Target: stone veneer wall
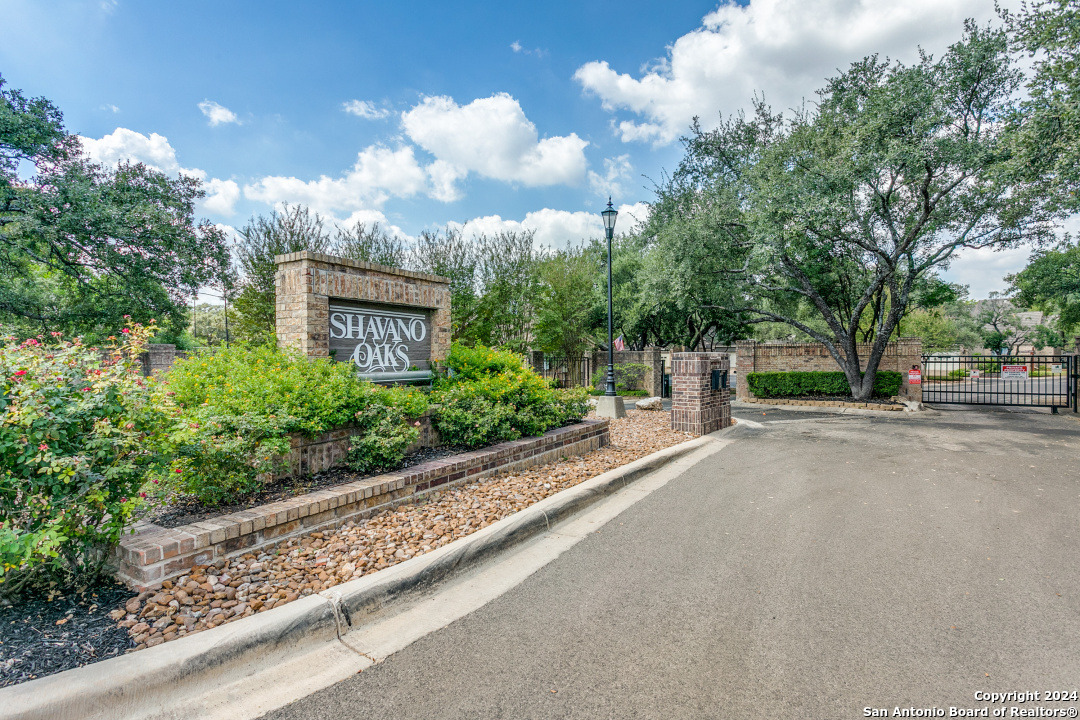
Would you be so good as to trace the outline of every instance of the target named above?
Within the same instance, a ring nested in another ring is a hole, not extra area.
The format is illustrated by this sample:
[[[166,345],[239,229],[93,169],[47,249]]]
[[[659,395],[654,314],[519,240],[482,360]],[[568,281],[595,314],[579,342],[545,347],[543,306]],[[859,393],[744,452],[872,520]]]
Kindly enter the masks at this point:
[[[442,277],[305,251],[276,257],[276,332],[279,345],[295,347],[311,358],[329,357],[329,300],[333,298],[433,309],[431,328],[431,360],[444,360],[449,353],[451,338],[451,306],[449,281]]]
[[[475,480],[502,471],[512,471],[553,461],[563,456],[583,454],[610,444],[608,420],[586,420],[577,424],[549,431],[540,437],[521,439],[407,468],[401,471],[360,480],[243,511],[172,529],[146,524],[121,540],[116,556],[117,577],[139,591],[159,587],[162,581],[182,575],[198,564],[208,564],[216,559],[276,546],[292,537],[323,529],[337,527],[349,521],[368,517],[398,504],[413,502],[437,488]]]
[[[700,436],[731,426],[730,403],[730,389],[724,388],[715,391],[711,389],[712,370],[719,370],[724,377],[728,376],[730,362],[726,354],[700,352],[696,353],[674,353],[672,365],[672,402],[671,421],[673,430],[692,433]]]
[[[747,374],[753,372],[828,371],[840,371],[839,366],[823,344],[818,343],[760,342],[750,340],[737,342],[737,398],[741,399],[753,397],[748,388]],[[922,398],[921,385],[908,384],[908,371],[914,368],[922,369],[922,340],[918,338],[901,338],[896,341],[888,343],[879,365],[879,370],[900,372],[903,377],[899,395],[903,398],[920,402]],[[869,344],[859,344],[858,349],[863,371],[871,348]]]

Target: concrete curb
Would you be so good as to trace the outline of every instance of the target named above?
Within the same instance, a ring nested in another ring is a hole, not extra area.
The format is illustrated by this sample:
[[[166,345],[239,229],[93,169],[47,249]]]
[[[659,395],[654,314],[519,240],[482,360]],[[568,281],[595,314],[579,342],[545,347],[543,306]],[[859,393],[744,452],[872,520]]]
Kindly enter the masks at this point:
[[[404,593],[436,584],[540,533],[629,484],[713,441],[707,436],[680,443],[580,483],[489,526],[431,552],[323,592],[247,618],[151,648],[0,690],[0,714],[6,720],[89,718],[107,720],[185,717],[185,705],[217,689],[334,642]]]
[[[732,407],[733,414],[736,410],[751,411],[773,410],[782,411],[824,413],[842,415],[865,415],[898,418],[896,419],[927,416],[937,412],[924,406],[924,410],[912,411],[906,409],[902,411],[887,411],[857,408],[851,408],[824,406],[790,405],[783,405],[763,403],[755,403],[733,402]]]

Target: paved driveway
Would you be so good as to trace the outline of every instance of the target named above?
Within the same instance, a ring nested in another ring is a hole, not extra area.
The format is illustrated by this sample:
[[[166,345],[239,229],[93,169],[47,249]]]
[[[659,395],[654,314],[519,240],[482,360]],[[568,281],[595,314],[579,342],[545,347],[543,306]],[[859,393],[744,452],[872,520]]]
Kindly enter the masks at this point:
[[[865,416],[795,419],[735,429],[737,441],[654,492],[505,595],[360,674],[267,716],[281,718],[852,718],[868,716],[866,708],[922,708],[987,707],[973,698],[975,692],[1078,690],[1080,682],[1080,422],[1067,415],[952,412],[917,419]],[[1079,708],[1080,704],[1036,702],[1020,707]]]

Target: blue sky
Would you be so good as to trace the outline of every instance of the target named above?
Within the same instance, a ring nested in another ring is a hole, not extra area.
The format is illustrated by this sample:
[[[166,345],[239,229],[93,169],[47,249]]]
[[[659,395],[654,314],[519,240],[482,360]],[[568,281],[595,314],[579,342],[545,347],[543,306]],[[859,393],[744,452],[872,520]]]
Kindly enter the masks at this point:
[[[561,246],[601,232],[598,213],[611,193],[624,229],[652,198],[651,181],[678,164],[679,138],[695,114],[705,121],[744,108],[756,89],[778,108],[793,107],[839,67],[872,52],[911,61],[919,45],[937,53],[960,37],[964,17],[992,18],[994,5],[986,0],[753,0],[742,5],[710,2],[389,3],[385,2],[135,2],[131,0],[0,0],[4,39],[0,43],[0,72],[11,87],[51,99],[64,112],[67,129],[82,136],[87,151],[102,162],[137,159],[170,173],[186,172],[203,178],[209,192],[199,214],[231,229],[283,202],[308,204],[336,222],[379,221],[406,236],[455,222],[471,233],[530,228],[544,245]],[[1023,266],[1028,251],[967,254],[947,275],[970,285],[976,297],[1003,286],[1000,277]]]

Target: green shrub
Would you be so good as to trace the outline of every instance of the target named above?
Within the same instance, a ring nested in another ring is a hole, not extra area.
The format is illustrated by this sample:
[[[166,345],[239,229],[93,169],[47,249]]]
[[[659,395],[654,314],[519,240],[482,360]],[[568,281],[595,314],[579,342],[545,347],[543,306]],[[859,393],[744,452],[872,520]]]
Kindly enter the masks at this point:
[[[945,379],[957,380],[967,378],[969,375],[969,371],[964,369],[955,369],[948,372]]]
[[[763,398],[788,396],[827,395],[850,396],[851,390],[844,373],[839,371],[829,372],[812,371],[806,372],[754,372],[746,374],[748,386],[754,396]],[[879,371],[876,375],[872,394],[877,397],[891,397],[898,393],[903,380],[901,373],[893,371]]]
[[[635,391],[640,391],[642,395],[648,395],[644,390],[644,378],[651,369],[648,365],[637,363],[621,363],[613,366],[616,391],[621,395],[633,395]],[[592,379],[593,394],[604,394],[606,387],[607,366],[603,365],[594,372]]]
[[[290,432],[301,432],[311,435],[358,423],[365,432],[354,439],[349,464],[361,471],[374,471],[398,464],[419,430],[406,428],[405,418],[417,418],[429,408],[425,394],[413,388],[380,387],[358,378],[351,364],[309,359],[295,351],[267,346],[254,348],[234,347],[203,351],[175,363],[165,376],[166,388],[182,412],[173,422],[162,447],[174,461],[161,486],[163,492],[188,494],[207,506],[221,505],[258,490],[261,477],[284,470]]]
[[[401,463],[408,447],[418,439],[420,422],[408,420],[405,413],[398,407],[373,404],[358,413],[357,422],[364,430],[363,434],[354,436],[351,440],[349,456],[349,466],[357,472],[372,473],[392,469]]]
[[[445,364],[447,373],[436,380],[433,400],[440,406],[434,415],[435,425],[444,443],[478,447],[521,437],[540,435],[552,428],[578,421],[588,412],[585,389],[557,390],[523,363],[520,357],[505,351],[497,351],[482,347],[467,348],[455,343]]]
[[[108,550],[131,524],[141,505],[140,488],[146,475],[166,461],[153,450],[170,407],[153,401],[154,380],[143,378],[139,356],[156,327],[133,324],[123,330],[121,342],[105,351],[62,340],[57,332],[47,344],[36,338],[21,343],[10,337],[0,343],[0,592],[10,595],[39,579],[70,581],[78,574],[97,575],[108,556]]]
[[[287,468],[287,456],[290,446],[286,428],[295,423],[295,418],[270,416],[252,412],[239,415],[217,413],[215,408],[201,407],[174,419],[170,430],[161,443],[161,450],[173,459],[169,471],[160,476],[165,482],[159,486],[158,493],[179,492],[190,496],[207,506],[225,504],[241,496],[257,491],[261,485],[260,476],[279,472]]]
[[[351,423],[356,413],[366,407],[377,390],[375,386],[358,378],[351,364],[334,362],[327,359],[312,360],[295,350],[272,347],[240,347],[203,349],[174,363],[164,378],[176,402],[187,411],[203,405],[212,408],[218,416],[252,414],[293,418],[288,430],[316,434]]]

